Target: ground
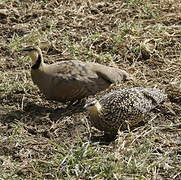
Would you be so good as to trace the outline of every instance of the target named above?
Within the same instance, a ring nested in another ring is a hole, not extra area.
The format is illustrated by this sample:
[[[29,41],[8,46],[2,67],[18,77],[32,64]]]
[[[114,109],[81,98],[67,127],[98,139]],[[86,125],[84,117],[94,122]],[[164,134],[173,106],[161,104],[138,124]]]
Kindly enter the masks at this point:
[[[0,5],[0,173],[0,179],[177,179],[181,179],[181,123],[181,46],[181,5],[180,0],[104,0],[100,1],[96,0],[50,0],[1,0]],[[168,101],[156,109],[147,123],[130,131],[119,132],[117,139],[109,145],[102,145],[95,143],[90,143],[90,132],[99,133],[96,129],[91,129],[87,122],[87,113],[78,109],[67,109],[63,103],[47,101],[32,82],[30,75],[31,62],[29,58],[21,56],[17,51],[23,47],[36,44],[42,48],[45,62],[50,63],[72,59],[84,61],[96,62],[124,69],[135,77],[135,81],[126,83],[112,88],[140,86],[147,87],[157,87],[164,90],[168,95]]]

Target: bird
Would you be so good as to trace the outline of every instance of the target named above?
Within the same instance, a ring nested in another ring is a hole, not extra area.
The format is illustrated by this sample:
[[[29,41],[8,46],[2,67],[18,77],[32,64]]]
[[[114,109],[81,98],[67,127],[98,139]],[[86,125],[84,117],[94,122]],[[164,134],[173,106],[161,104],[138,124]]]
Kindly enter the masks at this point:
[[[144,120],[145,116],[153,109],[163,102],[167,99],[167,95],[161,90],[157,88],[131,87],[133,88],[124,88],[113,91],[105,95],[98,100],[95,99],[90,101],[85,104],[84,108],[88,111],[90,124],[99,130],[104,132],[105,136],[110,137],[116,137],[118,130],[125,130],[136,125],[140,122]]]
[[[118,68],[111,67],[96,63],[92,62],[85,62],[77,60],[67,60],[61,61],[51,64],[46,64],[43,59],[42,50],[37,46],[28,46],[18,51],[30,57],[32,61],[31,72],[31,77],[34,84],[38,86],[39,90],[44,94],[47,99],[52,100],[58,101],[63,103],[70,102],[74,102],[95,94],[109,87],[113,84],[123,83],[127,80],[133,80],[132,75],[131,75],[125,71]]]

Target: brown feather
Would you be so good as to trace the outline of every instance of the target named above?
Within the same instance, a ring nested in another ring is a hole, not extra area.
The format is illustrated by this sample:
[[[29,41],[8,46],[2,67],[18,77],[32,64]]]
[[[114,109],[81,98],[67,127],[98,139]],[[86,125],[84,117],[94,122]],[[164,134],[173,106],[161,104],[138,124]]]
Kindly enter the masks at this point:
[[[37,66],[38,60],[31,59],[33,63],[31,71],[31,76],[33,81],[39,88],[42,93],[49,99],[56,100],[61,102],[72,101],[78,100],[86,97],[90,95],[94,95],[98,92],[104,90],[109,87],[113,83],[123,83],[126,79],[130,79],[131,76],[126,72],[117,68],[114,68],[95,63],[78,61],[77,60],[63,61],[49,65],[44,63],[41,51],[39,48],[34,48],[38,55],[35,54],[35,52],[29,54],[31,58],[37,57],[41,57],[41,63]],[[38,67],[39,68],[32,68],[34,67]]]
[[[132,127],[139,123],[139,122],[144,120],[144,119],[152,109],[159,105],[167,99],[167,95],[162,91],[156,88],[149,88],[135,87],[133,88],[126,88],[113,91],[105,95],[98,100],[95,100],[92,102],[87,103],[84,107],[87,109],[90,115],[89,119],[92,125],[98,129],[105,132],[107,134],[117,134],[118,129],[123,130],[127,129],[128,127]]]

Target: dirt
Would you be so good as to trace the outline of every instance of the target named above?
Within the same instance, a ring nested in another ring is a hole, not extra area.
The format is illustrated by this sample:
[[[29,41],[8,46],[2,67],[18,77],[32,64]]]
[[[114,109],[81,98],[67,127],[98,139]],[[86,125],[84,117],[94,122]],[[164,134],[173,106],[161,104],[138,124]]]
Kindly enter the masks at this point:
[[[48,140],[63,144],[66,148],[68,143],[77,144],[79,140],[86,141],[89,139],[89,132],[87,129],[86,121],[87,113],[80,108],[67,109],[65,104],[57,102],[47,101],[35,85],[31,82],[30,71],[31,62],[17,53],[18,50],[27,45],[39,44],[42,48],[45,61],[51,63],[63,60],[76,59],[84,61],[90,61],[118,67],[124,69],[135,76],[136,81],[131,83],[130,82],[112,88],[140,86],[148,87],[158,87],[165,90],[168,95],[168,104],[163,106],[156,113],[158,116],[157,122],[153,122],[154,126],[160,125],[164,126],[169,125],[173,125],[173,129],[169,131],[164,129],[160,131],[164,136],[168,136],[176,145],[180,144],[180,130],[181,110],[181,40],[180,35],[181,31],[180,27],[181,23],[180,9],[176,2],[165,2],[152,3],[145,1],[146,5],[140,1],[103,1],[61,1],[57,0],[47,1],[40,1],[32,0],[20,1],[1,1],[0,6],[0,45],[0,134],[5,139],[14,134],[18,135],[18,141],[2,141],[0,144],[0,155],[10,156],[19,161],[24,161],[30,159],[28,150],[32,150],[31,158],[39,158],[43,157],[47,154],[56,152],[47,143]],[[173,148],[174,144],[165,144],[165,142],[158,142],[162,147],[159,149],[169,148]],[[110,90],[110,89],[97,95],[98,97]],[[174,152],[180,153],[176,148]],[[96,129],[93,132],[97,133]]]

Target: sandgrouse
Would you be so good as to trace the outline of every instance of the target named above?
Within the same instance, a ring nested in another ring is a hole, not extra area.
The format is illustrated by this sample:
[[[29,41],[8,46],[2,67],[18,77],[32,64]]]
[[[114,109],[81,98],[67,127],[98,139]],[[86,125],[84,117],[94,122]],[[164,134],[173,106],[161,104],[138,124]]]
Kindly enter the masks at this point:
[[[105,132],[103,134],[111,135],[113,136],[117,134],[118,129],[122,130],[126,130],[128,127],[132,127],[137,124],[144,119],[145,115],[151,110],[167,99],[167,95],[160,90],[156,88],[149,88],[136,87],[132,88],[126,88],[113,91],[107,94],[98,100],[95,100],[86,104],[84,106],[88,111],[90,116],[89,118],[91,125],[100,130]]]
[[[19,51],[31,57],[32,60],[31,75],[33,82],[37,85],[41,92],[45,95],[47,99],[54,100],[62,102],[66,102],[68,101],[73,102],[89,96],[90,95],[94,95],[98,92],[108,88],[111,84],[116,83],[121,83],[133,77],[125,71],[117,68],[110,67],[96,63],[90,62],[84,62],[76,60],[63,61],[52,64],[45,64],[43,60],[41,49],[38,47],[27,47]]]

